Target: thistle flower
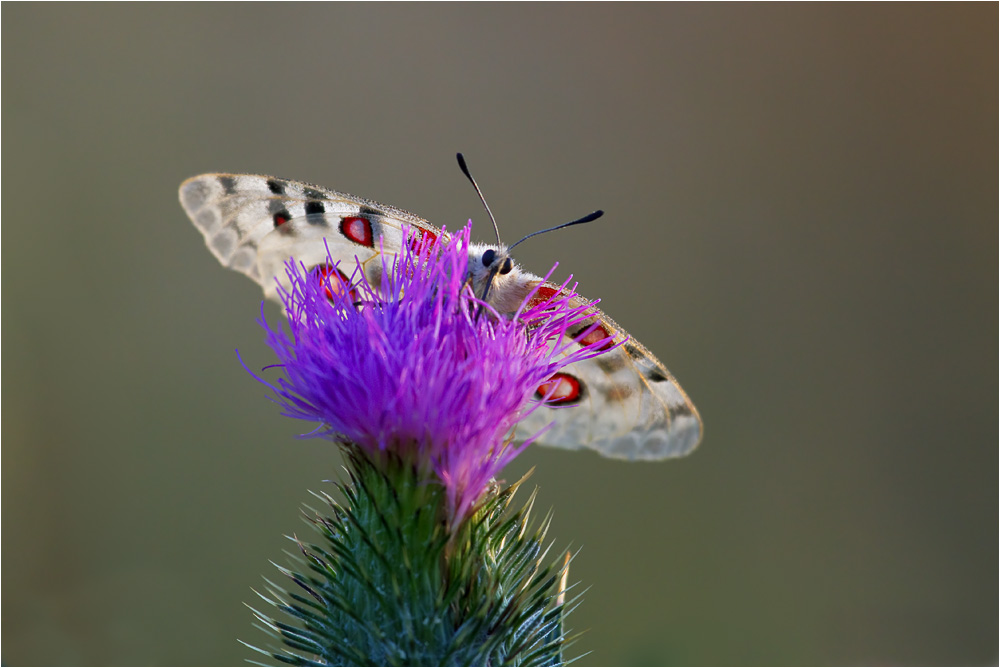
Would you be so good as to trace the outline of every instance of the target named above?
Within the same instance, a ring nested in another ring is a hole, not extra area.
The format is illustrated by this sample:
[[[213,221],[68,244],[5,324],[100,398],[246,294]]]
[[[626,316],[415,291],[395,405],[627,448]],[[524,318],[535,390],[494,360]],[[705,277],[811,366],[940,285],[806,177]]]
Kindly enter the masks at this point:
[[[514,443],[513,427],[539,404],[533,395],[561,366],[606,351],[607,340],[578,348],[566,336],[588,317],[587,306],[572,306],[573,292],[566,288],[544,300],[532,293],[512,318],[498,313],[477,298],[466,283],[470,227],[424,246],[406,244],[398,255],[381,254],[381,281],[373,286],[360,265],[345,268],[331,261],[310,271],[292,261],[286,267],[290,287],[280,293],[288,316],[288,329],[261,321],[284,376],[268,384],[287,416],[319,423],[310,436],[328,437],[344,445],[349,479],[339,485],[345,501],[318,494],[330,509],[310,519],[325,539],[318,545],[295,540],[300,552],[298,569],[280,569],[306,594],[283,592],[272,583],[263,599],[291,617],[291,624],[254,611],[265,630],[281,640],[287,649],[258,652],[293,665],[560,665],[568,641],[564,627],[567,564],[545,563],[547,517],[538,528],[529,529],[531,501],[521,510],[510,506],[516,484],[502,490],[493,478],[532,441]]]
[[[546,300],[527,300],[515,319],[505,318],[477,299],[466,284],[470,225],[457,234],[419,249],[407,244],[398,256],[382,254],[382,286],[373,287],[358,264],[346,282],[344,269],[332,262],[311,273],[291,260],[286,268],[292,289],[281,292],[291,331],[262,322],[285,377],[270,385],[287,416],[320,423],[313,435],[346,440],[376,461],[387,456],[397,456],[440,481],[446,489],[452,518],[456,523],[468,515],[492,478],[534,439],[515,445],[509,438],[513,426],[540,404],[532,398],[540,386],[564,365],[601,353],[604,340],[570,353],[566,333],[587,317],[587,306],[571,306],[572,292],[566,289]]]

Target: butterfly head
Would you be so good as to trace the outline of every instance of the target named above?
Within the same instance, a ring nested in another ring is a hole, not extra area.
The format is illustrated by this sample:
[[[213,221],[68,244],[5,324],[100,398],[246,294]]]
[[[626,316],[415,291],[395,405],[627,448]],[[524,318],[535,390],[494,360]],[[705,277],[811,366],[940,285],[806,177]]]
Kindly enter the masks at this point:
[[[469,251],[468,277],[476,295],[485,301],[493,302],[497,294],[503,292],[503,287],[519,274],[519,268],[510,256],[505,245],[471,244]]]

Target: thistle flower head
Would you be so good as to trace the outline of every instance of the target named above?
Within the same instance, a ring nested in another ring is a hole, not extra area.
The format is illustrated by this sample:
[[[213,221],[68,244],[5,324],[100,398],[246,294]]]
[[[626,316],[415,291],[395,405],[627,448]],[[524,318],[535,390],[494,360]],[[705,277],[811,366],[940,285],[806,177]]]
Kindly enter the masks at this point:
[[[388,457],[400,458],[444,485],[453,522],[468,517],[496,474],[534,439],[518,444],[512,441],[513,426],[540,404],[532,398],[538,388],[564,365],[600,353],[606,341],[576,349],[567,333],[593,313],[566,289],[543,301],[531,292],[514,318],[501,315],[477,298],[467,284],[470,225],[456,234],[422,245],[405,243],[397,255],[383,253],[369,262],[381,262],[381,280],[373,285],[358,261],[352,268],[332,262],[310,270],[292,260],[286,265],[291,287],[280,292],[288,317],[288,327],[272,327],[262,318],[268,342],[278,356],[284,376],[270,385],[285,415],[321,424],[311,435],[332,437],[360,450],[376,463]]]

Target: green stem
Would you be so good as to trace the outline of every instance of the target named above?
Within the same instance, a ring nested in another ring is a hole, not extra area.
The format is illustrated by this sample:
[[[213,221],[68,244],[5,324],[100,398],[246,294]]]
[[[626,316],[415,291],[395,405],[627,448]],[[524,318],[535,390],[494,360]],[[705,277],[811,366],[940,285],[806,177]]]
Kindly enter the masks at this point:
[[[281,662],[296,665],[560,665],[567,642],[563,627],[566,565],[544,563],[546,522],[532,530],[529,515],[532,497],[525,507],[513,508],[512,499],[521,481],[504,489],[494,485],[471,516],[452,526],[444,488],[407,463],[390,457],[376,463],[348,445],[348,480],[339,486],[346,500],[340,504],[327,494],[320,495],[329,506],[329,512],[310,519],[323,538],[320,544],[300,544],[299,564],[285,573],[309,596],[271,591],[274,605],[294,623],[280,622],[258,612],[258,618],[285,647],[261,652]]]

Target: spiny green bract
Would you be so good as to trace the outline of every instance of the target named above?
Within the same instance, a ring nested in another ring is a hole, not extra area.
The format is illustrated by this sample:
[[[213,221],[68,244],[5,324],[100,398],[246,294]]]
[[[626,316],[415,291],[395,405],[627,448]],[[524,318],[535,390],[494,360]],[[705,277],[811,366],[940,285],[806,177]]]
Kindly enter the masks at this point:
[[[278,567],[305,593],[280,593],[272,582],[265,600],[292,618],[288,624],[254,611],[270,635],[286,646],[269,651],[252,648],[284,663],[295,665],[564,665],[563,652],[569,641],[563,629],[566,566],[544,563],[546,548],[542,544],[549,517],[533,530],[528,527],[533,496],[523,508],[513,509],[510,503],[518,484],[490,491],[477,513],[454,529],[448,528],[446,494],[440,485],[419,480],[412,467],[398,461],[375,465],[356,451],[349,451],[349,482],[338,485],[347,499],[342,505],[326,494],[318,495],[328,503],[333,513],[311,519],[324,538],[321,545],[299,543],[299,572]]]

